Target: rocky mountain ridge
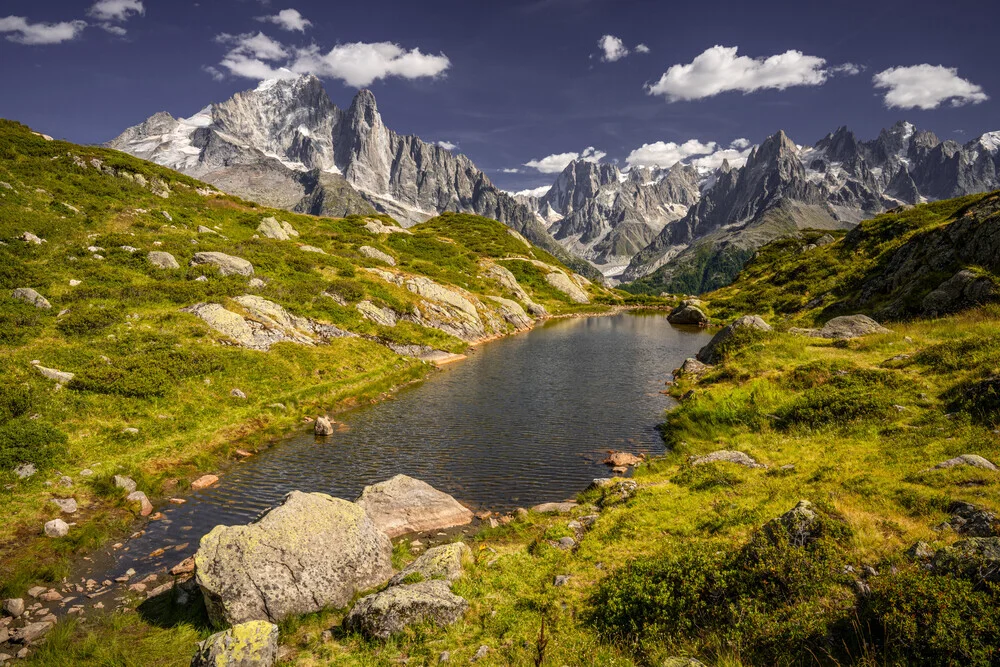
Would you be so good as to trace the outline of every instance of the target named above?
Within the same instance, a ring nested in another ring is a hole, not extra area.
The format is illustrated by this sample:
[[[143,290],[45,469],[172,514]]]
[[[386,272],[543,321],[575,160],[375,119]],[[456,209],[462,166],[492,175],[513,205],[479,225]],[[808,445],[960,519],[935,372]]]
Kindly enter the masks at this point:
[[[238,93],[225,102],[209,105],[190,118],[176,118],[162,111],[110,141],[107,146],[182,172],[259,203],[317,215],[387,213],[407,227],[447,211],[472,213],[499,220],[594,278],[596,271],[567,254],[528,208],[498,188],[467,158],[413,136],[400,135],[385,127],[372,92],[360,90],[346,111],[332,103],[318,78],[311,76],[263,81],[256,89]]]

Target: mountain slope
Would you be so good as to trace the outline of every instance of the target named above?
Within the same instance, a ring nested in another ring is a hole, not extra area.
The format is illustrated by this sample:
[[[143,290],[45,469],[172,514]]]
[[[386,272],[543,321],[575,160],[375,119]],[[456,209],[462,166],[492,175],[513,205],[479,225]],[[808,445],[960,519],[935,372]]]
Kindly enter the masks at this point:
[[[989,133],[963,146],[951,141],[940,142],[931,132],[919,131],[911,124],[901,121],[872,141],[860,143],[847,128],[840,128],[812,147],[797,146],[780,130],[751,152],[745,166],[734,170],[723,164],[701,198],[681,220],[667,225],[652,243],[633,258],[622,279],[637,281],[631,288],[637,291],[664,291],[703,292],[727,284],[757,247],[797,229],[848,229],[862,219],[900,205],[984,192],[1000,187],[1000,152],[997,148],[997,133]]]
[[[346,111],[332,103],[318,78],[305,76],[293,79],[264,81],[254,90],[238,93],[229,100],[208,106],[188,119],[175,119],[164,111],[125,131],[107,146],[166,166],[262,204],[321,215],[366,214],[376,211],[390,215],[407,227],[446,211],[473,213],[501,221],[594,278],[599,274],[564,251],[528,209],[500,190],[467,158],[413,136],[398,135],[384,125],[372,92],[360,90]]]

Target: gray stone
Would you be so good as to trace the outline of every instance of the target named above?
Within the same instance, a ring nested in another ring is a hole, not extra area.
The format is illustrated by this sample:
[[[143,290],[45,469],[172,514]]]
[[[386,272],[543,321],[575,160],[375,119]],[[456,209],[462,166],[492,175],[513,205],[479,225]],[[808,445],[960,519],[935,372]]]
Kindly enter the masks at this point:
[[[314,431],[316,436],[329,436],[334,434],[335,430],[332,420],[324,416],[318,416],[314,424]]]
[[[365,245],[359,248],[359,252],[366,257],[390,266],[396,266],[396,260],[390,255],[373,247]]]
[[[473,656],[471,660],[473,662],[483,659],[487,656],[491,649],[488,645],[481,645]]]
[[[55,381],[60,384],[65,384],[71,381],[75,377],[75,373],[60,371],[56,369],[44,367],[40,365],[34,365],[34,368],[42,375],[47,378]]]
[[[737,464],[749,468],[765,468],[767,467],[743,452],[728,450],[719,450],[700,457],[692,457],[691,461],[691,465],[695,466],[719,462],[727,462]]]
[[[72,514],[77,512],[78,508],[76,500],[72,498],[54,498],[49,501],[59,507],[62,513]]]
[[[46,620],[42,620],[28,624],[23,627],[14,629],[11,634],[10,641],[14,643],[25,644],[30,644],[35,642],[45,636],[54,626],[53,622]]]
[[[468,601],[452,593],[448,582],[436,580],[406,585],[393,586],[381,592],[361,598],[343,621],[345,629],[358,632],[369,638],[385,640],[412,625],[429,622],[441,626],[447,626],[459,620],[468,608]]]
[[[5,615],[15,618],[21,617],[25,610],[25,604],[23,598],[10,598],[3,601],[2,610]]]
[[[1000,582],[1000,537],[972,537],[942,548],[936,552],[932,561],[932,567],[936,572],[964,577],[978,584],[982,582]]]
[[[300,251],[318,254],[327,254],[323,249],[310,245],[302,245],[298,247]]]
[[[702,309],[694,305],[681,305],[674,309],[667,317],[668,322],[679,325],[694,325],[703,326],[708,324],[709,319]]]
[[[389,586],[402,584],[404,580],[413,575],[418,575],[424,580],[444,579],[449,582],[454,581],[462,576],[464,569],[464,562],[472,560],[472,550],[462,542],[436,546],[428,550],[390,579]]]
[[[149,262],[155,267],[163,269],[179,269],[180,266],[175,257],[170,253],[162,251],[150,251],[147,256]]]
[[[364,225],[366,230],[376,235],[396,233],[400,233],[408,235],[412,235],[412,232],[406,229],[393,224],[385,223],[377,219],[367,218]]]
[[[344,607],[357,593],[382,584],[392,575],[392,544],[360,506],[319,493],[295,492],[288,493],[281,505],[270,510],[254,523],[242,526],[218,526],[202,538],[195,559],[197,581],[204,595],[210,619],[217,625],[242,623],[251,620],[280,621],[290,616],[316,612],[328,607]]]
[[[934,549],[924,541],[918,541],[907,550],[906,555],[914,560],[921,561],[929,561],[934,557],[935,553]]]
[[[788,542],[795,546],[803,546],[814,539],[814,530],[817,524],[819,517],[812,504],[806,500],[800,500],[795,507],[777,518],[770,521],[763,526],[759,533],[772,542],[779,541],[783,538],[787,538]]]
[[[259,278],[255,277],[250,279],[248,283],[248,287],[252,289],[258,289],[262,288],[266,286],[266,282]]]
[[[814,337],[841,340],[850,339],[875,334],[883,334],[890,333],[890,331],[868,316],[862,315],[839,316],[830,320],[820,330],[800,330],[797,332]]]
[[[562,549],[573,549],[576,545],[576,540],[569,536],[560,538],[557,542],[558,547]]]
[[[115,475],[113,478],[113,483],[115,487],[123,489],[128,493],[136,491],[137,485],[134,480],[127,476]]]
[[[611,502],[625,502],[635,495],[638,489],[638,485],[636,481],[631,479],[613,478],[597,478],[592,481],[587,490],[601,490],[603,498],[601,504],[608,504]]]
[[[556,575],[553,581],[553,585],[557,587],[561,587],[566,585],[569,583],[570,577],[567,575]]]
[[[369,301],[365,300],[356,304],[355,308],[365,318],[379,325],[391,327],[395,326],[398,320],[398,316],[392,309],[379,307]]]
[[[287,222],[279,221],[273,217],[267,217],[262,220],[256,231],[263,236],[275,240],[286,241],[293,237],[299,237],[298,232]]]
[[[32,463],[25,463],[18,466],[14,469],[14,474],[20,479],[26,479],[31,477],[37,473],[37,467]]]
[[[238,388],[231,389],[230,395],[235,398],[243,400],[247,398],[246,394]]]
[[[44,526],[44,532],[48,537],[55,538],[65,537],[69,531],[69,527],[67,523],[61,519],[53,519],[53,520],[46,522]]]
[[[771,327],[761,317],[753,315],[747,315],[738,319],[718,332],[705,347],[700,350],[697,355],[697,360],[706,364],[715,364],[722,360],[720,353],[725,344],[742,331],[752,331],[771,332]]]
[[[530,329],[533,324],[533,320],[524,310],[520,304],[512,300],[500,297],[492,296],[486,297],[497,304],[503,318],[517,329],[522,330]]]
[[[551,502],[543,503],[533,506],[530,510],[540,513],[566,513],[570,512],[578,506],[577,502],[569,501],[564,502]]]
[[[409,533],[443,529],[470,523],[473,518],[473,513],[456,501],[453,497],[434,488],[425,482],[403,475],[396,475],[389,480],[365,487],[357,501],[380,529],[392,538]]]
[[[254,268],[250,262],[241,258],[219,252],[199,252],[194,255],[191,261],[191,266],[211,265],[217,267],[221,275],[226,276],[234,275],[251,276],[254,274]]]
[[[44,242],[41,238],[34,234],[26,231],[18,237],[20,239],[27,243],[36,245],[40,245]]]
[[[712,367],[699,361],[695,358],[687,358],[684,362],[674,373],[676,375],[689,375],[694,377],[698,377],[712,369]]]
[[[951,504],[948,511],[951,516],[947,524],[960,535],[971,537],[986,537],[997,536],[1000,523],[994,513],[967,502],[957,501]]]
[[[12,295],[14,299],[30,304],[40,309],[51,309],[51,304],[43,296],[33,289],[29,288],[18,288],[13,290]]]
[[[981,456],[970,454],[964,454],[940,463],[935,466],[935,469],[946,469],[959,466],[969,466],[986,470],[996,471],[997,467],[993,463]]]
[[[550,286],[566,295],[573,302],[579,304],[588,304],[590,300],[586,292],[575,282],[560,270],[549,267],[553,269],[544,276]]]
[[[212,635],[198,644],[198,648],[190,667],[272,667],[278,661],[279,639],[279,628],[270,622],[262,621],[249,621]]]

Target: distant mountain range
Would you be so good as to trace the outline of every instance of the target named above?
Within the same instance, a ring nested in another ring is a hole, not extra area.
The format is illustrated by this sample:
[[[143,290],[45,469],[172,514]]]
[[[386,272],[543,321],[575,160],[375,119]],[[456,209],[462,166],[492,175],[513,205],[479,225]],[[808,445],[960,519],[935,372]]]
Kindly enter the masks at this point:
[[[593,278],[599,272],[618,281],[636,281],[636,290],[699,292],[727,284],[760,245],[802,228],[848,228],[865,218],[894,207],[1000,188],[1000,132],[988,133],[962,146],[901,121],[872,141],[861,142],[846,128],[841,128],[811,147],[797,146],[781,131],[751,150],[745,165],[709,170],[679,163],[667,169],[638,167],[621,170],[615,165],[576,161],[567,166],[542,197],[513,196],[497,188],[468,158],[412,136],[399,135],[384,126],[371,91],[361,90],[346,111],[333,104],[316,76],[270,81],[182,120],[162,112],[129,129],[106,145],[207,181],[228,192],[272,206],[321,215],[384,212],[409,226],[445,211],[469,212],[498,219]]]

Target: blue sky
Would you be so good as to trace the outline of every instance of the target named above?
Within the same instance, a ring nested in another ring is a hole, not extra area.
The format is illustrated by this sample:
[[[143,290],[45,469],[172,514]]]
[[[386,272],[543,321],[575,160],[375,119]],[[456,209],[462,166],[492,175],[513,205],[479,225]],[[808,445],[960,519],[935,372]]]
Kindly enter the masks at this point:
[[[780,127],[799,143],[812,143],[843,124],[865,139],[902,118],[961,143],[1000,126],[1000,70],[997,66],[996,26],[1000,24],[1000,4],[992,0],[792,2],[659,2],[640,0],[507,0],[503,2],[370,0],[349,3],[303,0],[79,0],[4,0],[0,12],[0,116],[21,121],[49,134],[81,143],[102,142],[160,110],[187,117],[208,103],[256,85],[257,78],[283,66],[320,75],[335,103],[346,107],[360,85],[373,89],[386,124],[396,131],[456,145],[502,187],[515,191],[550,184],[553,170],[576,154],[627,164],[660,163],[683,157],[702,159],[744,151],[742,138],[755,144]]]

